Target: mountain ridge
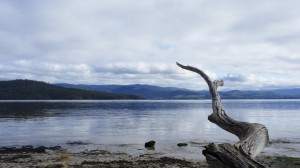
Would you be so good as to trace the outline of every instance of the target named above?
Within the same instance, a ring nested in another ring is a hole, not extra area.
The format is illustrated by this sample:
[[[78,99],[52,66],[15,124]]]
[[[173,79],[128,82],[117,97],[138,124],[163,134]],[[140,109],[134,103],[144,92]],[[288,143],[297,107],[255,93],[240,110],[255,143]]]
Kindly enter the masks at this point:
[[[42,99],[55,100],[68,100],[97,99],[101,100],[110,99],[159,99],[210,99],[211,97],[209,92],[205,90],[197,91],[183,88],[171,87],[163,87],[145,84],[121,85],[97,85],[75,84],[59,83],[55,84],[51,84],[39,81],[16,79],[18,80],[4,81],[0,81],[0,100],[26,100],[31,99],[38,100]],[[221,99],[300,99],[300,88],[284,88],[286,89],[262,90],[238,90],[220,91]]]

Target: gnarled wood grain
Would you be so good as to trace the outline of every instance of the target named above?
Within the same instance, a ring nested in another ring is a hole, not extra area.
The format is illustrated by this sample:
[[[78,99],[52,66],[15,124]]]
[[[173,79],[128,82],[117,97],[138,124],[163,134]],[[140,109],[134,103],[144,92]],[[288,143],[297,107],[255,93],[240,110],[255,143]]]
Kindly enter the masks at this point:
[[[213,113],[208,116],[208,120],[214,123],[223,129],[237,136],[241,140],[233,145],[229,144],[209,144],[203,152],[206,158],[209,163],[217,165],[217,167],[244,168],[250,167],[255,168],[265,167],[254,160],[254,159],[263,149],[267,145],[269,141],[268,130],[264,125],[256,123],[251,123],[238,121],[231,118],[226,114],[224,109],[222,105],[221,98],[217,90],[218,87],[224,84],[223,80],[219,80],[211,81],[209,77],[202,71],[194,67],[190,66],[185,66],[177,63],[178,66],[184,69],[197,73],[202,76],[208,85],[210,93],[212,97],[212,105]]]

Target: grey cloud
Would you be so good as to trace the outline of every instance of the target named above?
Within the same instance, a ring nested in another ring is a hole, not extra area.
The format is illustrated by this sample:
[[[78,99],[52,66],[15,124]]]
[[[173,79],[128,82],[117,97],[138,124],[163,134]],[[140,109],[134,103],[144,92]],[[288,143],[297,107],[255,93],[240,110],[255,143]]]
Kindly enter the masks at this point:
[[[295,65],[296,64],[297,66],[297,68],[300,63],[300,56],[296,55],[294,56],[286,55],[284,56],[275,56],[275,60],[276,59],[281,62],[284,62],[290,65],[291,66]],[[279,66],[278,68],[280,68]]]
[[[243,76],[238,74],[228,74],[225,76],[221,78],[226,81],[240,82],[244,82],[246,79],[247,78]]]
[[[212,71],[208,73],[214,78],[223,75],[233,87],[245,87],[263,85],[267,81],[273,81],[274,85],[286,85],[289,75],[300,71],[300,67],[295,64],[298,60],[299,46],[296,37],[300,36],[299,27],[300,12],[297,7],[300,3],[296,1],[283,2],[279,1],[273,2],[250,1],[244,2],[235,1],[229,2],[192,0],[188,1],[141,1],[127,0],[121,1],[113,0],[109,1],[93,0],[85,2],[79,0],[69,1],[61,1],[49,0],[41,1],[28,0],[24,1],[0,1],[0,8],[0,73],[2,79],[22,78],[26,77],[38,80],[58,81],[63,80],[70,83],[134,83],[140,82],[164,85],[179,85],[183,87],[198,87],[199,79],[195,75],[176,68],[175,61]],[[254,78],[244,74],[257,74]],[[283,72],[288,77],[280,77]],[[283,54],[286,58],[277,58]],[[242,75],[236,73],[242,71]]]
[[[176,73],[175,68],[166,64],[150,64],[139,62],[141,63],[115,63],[96,68],[96,71],[101,73],[106,72],[116,74],[171,74]]]

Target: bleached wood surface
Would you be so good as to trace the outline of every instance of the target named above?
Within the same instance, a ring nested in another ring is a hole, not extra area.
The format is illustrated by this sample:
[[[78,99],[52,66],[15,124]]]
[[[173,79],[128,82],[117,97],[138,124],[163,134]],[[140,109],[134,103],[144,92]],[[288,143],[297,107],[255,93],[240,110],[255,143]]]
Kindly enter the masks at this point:
[[[264,166],[257,162],[255,158],[263,149],[267,145],[269,141],[268,130],[264,125],[256,123],[251,123],[238,121],[231,118],[226,114],[224,109],[222,105],[221,98],[217,90],[218,87],[224,84],[223,80],[219,80],[211,81],[209,77],[203,71],[191,66],[185,66],[178,63],[176,64],[182,68],[199,74],[206,82],[209,88],[210,93],[212,97],[212,114],[208,116],[208,120],[213,123],[217,125],[221,128],[237,136],[241,140],[233,145],[227,143],[223,144],[216,144],[212,143],[205,147],[205,150],[203,150],[203,154],[206,156],[206,160],[213,166],[218,167],[243,168],[260,168]]]

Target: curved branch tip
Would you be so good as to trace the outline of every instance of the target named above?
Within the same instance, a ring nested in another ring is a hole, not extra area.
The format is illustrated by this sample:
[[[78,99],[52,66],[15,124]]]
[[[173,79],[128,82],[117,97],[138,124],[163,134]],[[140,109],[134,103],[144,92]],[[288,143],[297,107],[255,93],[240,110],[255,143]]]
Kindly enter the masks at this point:
[[[183,65],[177,62],[176,63],[177,65],[182,68],[183,67],[185,67]]]

